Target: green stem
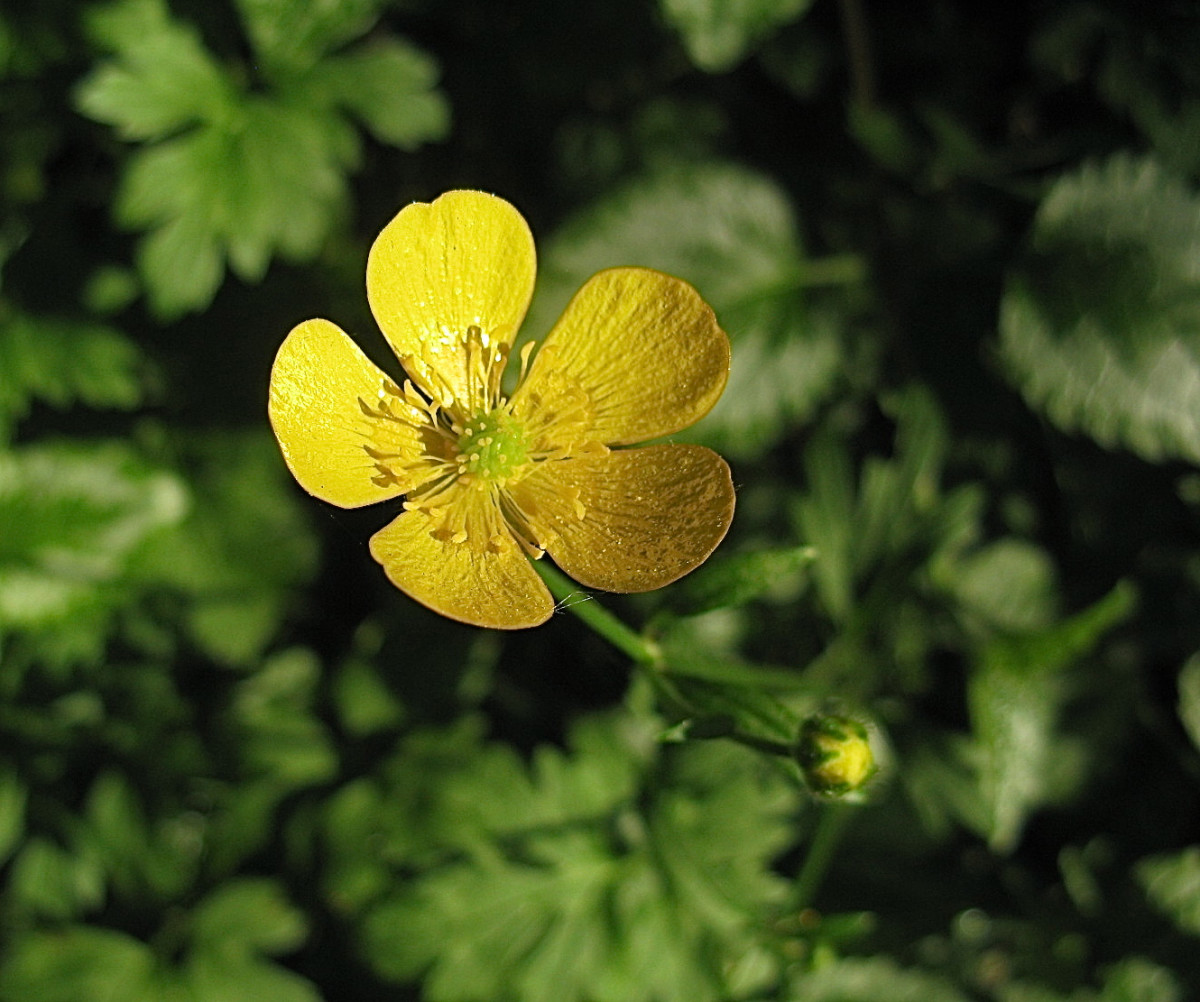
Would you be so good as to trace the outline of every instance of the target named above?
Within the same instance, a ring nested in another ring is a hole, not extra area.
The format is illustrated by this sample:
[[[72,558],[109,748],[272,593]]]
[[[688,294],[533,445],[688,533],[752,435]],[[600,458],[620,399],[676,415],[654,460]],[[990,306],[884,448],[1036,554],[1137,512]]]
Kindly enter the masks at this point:
[[[811,906],[834,856],[852,809],[850,804],[831,802],[820,805],[821,815],[796,882],[794,899],[795,909],[799,911]]]
[[[642,665],[656,666],[661,663],[662,656],[657,644],[631,629],[547,561],[543,559],[534,562],[534,566],[556,600],[590,627],[637,663]]]

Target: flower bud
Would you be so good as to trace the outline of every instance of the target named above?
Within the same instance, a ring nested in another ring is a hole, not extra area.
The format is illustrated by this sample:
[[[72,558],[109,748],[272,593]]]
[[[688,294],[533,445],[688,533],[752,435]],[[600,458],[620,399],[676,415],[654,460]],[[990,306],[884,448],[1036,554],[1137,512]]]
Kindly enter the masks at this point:
[[[795,751],[795,755],[810,791],[821,796],[841,796],[861,789],[876,772],[877,768],[866,728],[858,721],[848,717],[836,715],[813,715],[802,723]]]

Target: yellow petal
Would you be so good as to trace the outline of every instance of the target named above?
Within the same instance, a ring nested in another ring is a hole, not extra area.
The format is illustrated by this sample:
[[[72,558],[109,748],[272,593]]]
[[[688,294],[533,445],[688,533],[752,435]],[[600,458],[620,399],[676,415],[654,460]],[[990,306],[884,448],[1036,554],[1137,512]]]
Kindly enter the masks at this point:
[[[383,229],[371,248],[367,269],[368,298],[378,324],[399,357],[409,356],[435,370],[449,385],[456,399],[465,396],[466,354],[461,342],[469,327],[476,325],[492,344],[511,344],[527,309],[535,281],[536,259],[532,235],[523,217],[505,200],[479,191],[451,191],[429,203],[410,203]]]
[[[512,492],[550,554],[564,571],[584,585],[617,592],[650,591],[676,580],[702,563],[725,536],[733,515],[735,497],[729,468],[722,458],[704,447],[687,445],[657,445],[544,463]]]
[[[421,510],[406,511],[370,539],[370,551],[393,583],[412,598],[444,616],[477,626],[501,629],[515,629],[536,626],[548,619],[553,610],[553,600],[523,550],[510,538],[499,552],[472,539],[458,543],[437,537],[440,523]],[[485,520],[482,513],[472,513],[467,526],[476,528]],[[493,503],[484,495],[479,496],[481,503]]]
[[[360,402],[376,403],[387,378],[340,328],[328,321],[317,319],[298,324],[289,334],[278,351],[271,373],[268,409],[269,418],[288,467],[304,489],[320,499],[348,509],[395,497],[417,484],[400,480],[381,486],[371,480],[380,472],[365,447],[369,445],[381,451],[404,454],[399,466],[413,463],[420,448],[411,430],[366,415]]]
[[[674,277],[644,268],[614,268],[596,274],[579,290],[544,343],[523,386],[514,397],[514,407],[524,407],[526,397],[553,396],[565,377],[590,396],[596,439],[607,444],[628,444],[669,434],[692,424],[710,410],[724,389],[729,370],[730,350],[727,336],[718,325],[714,313],[692,286]]]

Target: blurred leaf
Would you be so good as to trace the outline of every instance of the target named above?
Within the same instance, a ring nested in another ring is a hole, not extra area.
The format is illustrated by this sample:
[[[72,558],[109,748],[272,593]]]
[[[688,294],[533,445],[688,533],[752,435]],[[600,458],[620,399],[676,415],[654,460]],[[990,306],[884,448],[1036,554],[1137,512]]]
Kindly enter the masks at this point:
[[[329,102],[350,112],[381,142],[406,150],[413,150],[431,140],[443,138],[449,130],[450,114],[447,100],[436,88],[438,75],[436,63],[427,55],[405,41],[390,39],[377,42],[347,54],[324,59],[314,72],[315,78],[311,83]]]
[[[194,123],[214,119],[233,107],[233,89],[222,69],[205,48],[197,33],[189,26],[172,19],[163,0],[122,0],[91,10],[86,20],[90,36],[107,50],[120,54],[118,59],[102,62],[80,85],[75,96],[78,109],[87,116],[113,126],[125,140],[158,140]]]
[[[24,832],[27,791],[16,769],[8,762],[2,762],[0,766],[0,865],[4,864],[20,841]]]
[[[537,294],[524,330],[542,338],[578,287],[595,272],[618,264],[644,266],[675,275],[693,284],[712,306],[733,344],[730,380],[717,406],[696,428],[675,439],[692,435],[732,456],[756,456],[806,418],[828,394],[841,366],[840,332],[832,317],[808,305],[802,293],[810,267],[802,255],[791,206],[784,192],[766,177],[736,166],[717,164],[661,170],[621,189],[570,221],[544,246]]]
[[[575,734],[572,756],[541,748],[531,773],[474,767],[460,776],[440,774],[428,792],[427,813],[460,819],[459,829],[445,829],[453,841],[471,846],[469,854],[402,881],[391,899],[372,912],[365,928],[368,956],[381,974],[403,980],[425,972],[425,993],[434,1002],[504,998],[532,1002],[639,1002],[680,1002],[754,990],[774,968],[755,934],[765,905],[779,901],[784,888],[767,865],[791,834],[785,817],[796,805],[796,787],[750,752],[728,745],[689,746],[667,754],[642,795],[629,787],[628,766],[613,768],[632,751],[613,729],[620,717],[594,719]],[[483,843],[462,841],[480,821],[504,838]]]
[[[376,668],[359,658],[351,658],[339,670],[334,680],[334,695],[343,728],[352,736],[361,737],[395,729],[404,716],[404,707],[382,679]]]
[[[117,931],[93,927],[76,926],[53,932],[40,932],[19,936],[5,952],[5,962],[0,965],[0,999],[9,1002],[107,1002],[114,999],[130,1002],[184,1002],[172,994],[163,993],[155,975],[159,960],[144,943]]]
[[[236,4],[257,53],[271,69],[295,73],[310,69],[326,55],[367,32],[377,19],[386,0],[339,0],[335,2],[314,2],[310,0],[236,0]]]
[[[798,582],[803,580],[803,573],[817,556],[812,546],[793,547],[752,551],[730,555],[722,555],[710,560],[683,581],[678,589],[687,613],[696,614],[723,607],[736,607],[780,591],[792,598],[799,589]]]
[[[346,202],[345,173],[357,164],[360,142],[339,108],[356,113],[379,139],[410,149],[447,131],[445,100],[434,90],[435,68],[430,59],[398,39],[316,62],[326,46],[338,45],[371,26],[378,4],[313,4],[246,1],[242,6],[253,38],[282,71],[273,90],[248,89],[206,52],[192,29],[171,18],[162,0],[119,0],[92,18],[92,37],[115,55],[82,81],[77,93],[77,106],[85,114],[118,127],[126,139],[152,141],[129,157],[114,210],[120,225],[149,232],[139,245],[137,259],[153,310],[165,320],[209,304],[229,266],[246,281],[260,280],[273,256],[305,261],[317,253]],[[185,73],[177,74],[175,60],[183,61]]]
[[[253,282],[261,278],[273,252],[297,260],[311,257],[319,249],[345,196],[344,173],[353,157],[354,139],[346,135],[344,122],[330,112],[293,107],[267,97],[250,97],[230,110],[218,124],[203,126],[134,153],[130,158],[115,207],[116,218],[123,226],[151,231],[139,247],[138,262],[156,312],[166,319],[208,304],[221,281],[226,260],[241,277]]]
[[[1162,912],[1170,917],[1181,930],[1200,937],[1200,847],[1192,846],[1180,852],[1142,859],[1135,868],[1135,874],[1151,902]]]
[[[294,951],[306,938],[308,932],[306,916],[290,902],[278,880],[263,878],[242,878],[223,884],[204,898],[192,913],[193,948],[201,951],[218,952],[227,957],[233,954],[257,952],[272,955]],[[246,989],[245,997],[261,997]]]
[[[887,957],[873,958],[842,958],[806,973],[793,981],[788,998],[797,1002],[878,1002],[884,998],[889,1002],[967,1002],[968,996],[959,991],[946,977],[935,973],[901,967]]]
[[[1011,851],[1030,811],[1050,799],[1070,759],[1056,735],[1057,715],[1065,697],[1063,671],[1097,644],[1103,634],[1127,616],[1133,605],[1132,588],[1120,584],[1101,600],[1070,619],[1032,634],[994,637],[981,652],[979,665],[968,682],[968,695],[980,788],[987,811],[985,834],[994,851]]]
[[[1200,461],[1200,410],[1194,404],[1200,393],[1200,281],[1193,265],[1200,252],[1200,201],[1192,191],[1151,160],[1119,155],[1059,179],[1043,201],[1034,225],[1029,256],[1023,268],[1010,277],[1001,308],[1001,348],[1006,364],[1028,402],[1066,431],[1083,431],[1105,446],[1123,446],[1150,460],[1179,457]]]
[[[41,917],[60,920],[74,918],[99,906],[103,899],[105,886],[102,868],[94,856],[87,854],[74,854],[45,838],[36,835],[26,840],[12,858],[8,887],[9,903],[20,910]]]
[[[1004,538],[978,549],[939,570],[956,596],[970,612],[982,616],[989,625],[1003,630],[1025,632],[1045,627],[1054,619],[1058,602],[1055,568],[1043,549],[1025,540]]]
[[[57,646],[74,634],[83,648],[93,649],[102,637],[108,614],[121,602],[130,564],[160,531],[182,520],[189,502],[183,484],[173,475],[153,467],[122,443],[64,443],[31,446],[0,456],[0,594],[0,633],[13,630],[60,631]]]
[[[33,401],[40,400],[62,409],[78,403],[97,408],[131,409],[143,401],[148,380],[148,364],[139,349],[119,332],[100,325],[31,315],[6,310],[0,320],[0,398],[0,441],[7,437],[11,426],[26,416]]]
[[[189,1002],[244,1002],[249,999],[259,1002],[321,1002],[321,997],[314,985],[299,975],[275,964],[252,957],[219,955],[214,956],[202,951],[189,959],[182,974],[182,983],[187,987]]]
[[[752,46],[782,26],[802,16],[811,6],[812,0],[659,0],[663,15],[680,32],[691,59],[698,67],[709,72],[719,72],[730,69],[745,56]]]
[[[267,431],[213,432],[178,442],[178,462],[190,472],[196,496],[188,517],[159,538],[155,547],[143,553],[135,566],[136,577],[150,587],[174,589],[186,596],[185,627],[194,642],[218,662],[244,667],[256,664],[277,631],[297,586],[314,571],[317,559],[316,542],[272,437]]]
[[[1184,996],[1180,986],[1169,970],[1141,957],[1131,957],[1114,964],[1107,972],[1099,1002],[1181,1002]]]
[[[1178,683],[1179,698],[1178,711],[1182,722],[1195,747],[1200,750],[1200,653],[1190,658],[1181,671]]]
[[[232,709],[233,717],[240,729],[240,751],[250,775],[266,777],[285,789],[309,786],[330,779],[337,769],[337,755],[327,729],[312,711],[312,703],[321,668],[315,656],[304,648],[274,654],[257,673],[239,683]]]

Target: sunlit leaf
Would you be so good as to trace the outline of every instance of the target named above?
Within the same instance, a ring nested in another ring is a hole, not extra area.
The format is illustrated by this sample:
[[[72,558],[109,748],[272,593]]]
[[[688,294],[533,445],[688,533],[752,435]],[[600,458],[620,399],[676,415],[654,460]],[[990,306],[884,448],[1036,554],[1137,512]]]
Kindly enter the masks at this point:
[[[148,362],[136,346],[117,330],[99,325],[10,311],[0,321],[0,390],[0,438],[4,437],[9,425],[24,418],[35,399],[64,409],[77,403],[96,408],[131,409],[144,400],[150,373]]]
[[[7,953],[5,965],[0,965],[0,996],[6,1000],[26,999],[41,1002],[98,1002],[118,998],[132,1002],[177,1002],[172,996],[161,993],[156,976],[157,958],[147,945],[118,931],[94,927],[75,926],[56,931],[36,933],[19,937]]]
[[[1148,858],[1137,863],[1135,873],[1150,900],[1160,911],[1169,916],[1181,930],[1200,937],[1200,847],[1192,846],[1180,852]]]
[[[690,56],[697,66],[709,72],[719,72],[731,68],[758,42],[783,25],[795,20],[808,11],[812,0],[660,0],[661,11],[680,33]]]
[[[1039,208],[1024,265],[1010,277],[1001,308],[1001,348],[1007,367],[1029,403],[1066,431],[1083,431],[1105,446],[1123,446],[1151,460],[1178,457],[1200,461],[1200,279],[1193,264],[1200,253],[1200,198],[1153,160],[1117,155],[1099,166],[1089,166],[1058,180]]]
[[[1008,852],[1015,844],[1030,812],[1050,799],[1072,762],[1056,733],[1057,716],[1066,696],[1064,670],[1095,646],[1106,631],[1127,616],[1133,604],[1132,590],[1120,585],[1100,601],[1070,619],[1030,634],[994,638],[981,652],[979,665],[969,681],[968,696],[975,743],[975,760],[981,792],[987,808],[986,834],[993,849]]]

